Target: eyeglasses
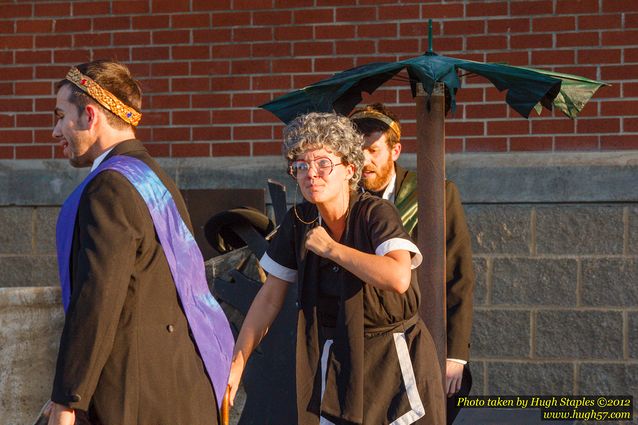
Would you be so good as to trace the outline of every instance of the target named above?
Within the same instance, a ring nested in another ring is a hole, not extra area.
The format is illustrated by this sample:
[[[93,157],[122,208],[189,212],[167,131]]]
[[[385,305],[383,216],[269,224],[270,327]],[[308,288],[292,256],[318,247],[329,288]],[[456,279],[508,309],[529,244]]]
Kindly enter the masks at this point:
[[[288,173],[295,179],[306,176],[312,164],[314,163],[315,171],[319,177],[324,177],[332,173],[334,166],[343,165],[343,163],[334,164],[329,157],[318,158],[319,159],[308,161],[302,160],[290,161],[288,169]]]

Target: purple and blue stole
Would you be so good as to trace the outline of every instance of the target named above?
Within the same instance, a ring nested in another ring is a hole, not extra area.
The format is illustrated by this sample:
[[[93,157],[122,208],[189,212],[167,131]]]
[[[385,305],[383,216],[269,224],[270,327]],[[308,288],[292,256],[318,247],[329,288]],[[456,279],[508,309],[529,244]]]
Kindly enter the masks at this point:
[[[230,369],[234,340],[228,321],[220,306],[210,293],[206,279],[203,257],[191,233],[183,220],[169,191],[154,172],[143,162],[131,156],[114,156],[103,162],[77,187],[64,203],[58,217],[56,233],[59,275],[62,289],[62,300],[65,312],[69,306],[71,296],[70,261],[74,230],[80,199],[86,185],[101,171],[114,170],[124,175],[136,189],[147,205],[168,264],[194,340],[213,385],[219,407],[225,393]]]

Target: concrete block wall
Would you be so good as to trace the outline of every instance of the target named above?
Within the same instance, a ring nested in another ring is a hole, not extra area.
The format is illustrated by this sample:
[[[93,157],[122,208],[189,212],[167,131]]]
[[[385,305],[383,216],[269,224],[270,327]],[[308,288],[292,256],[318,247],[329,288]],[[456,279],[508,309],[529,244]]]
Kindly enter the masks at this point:
[[[477,277],[474,324],[472,339],[472,368],[475,378],[474,394],[638,394],[638,382],[634,377],[638,369],[638,253],[635,248],[638,203],[602,204],[546,204],[485,205],[475,204],[466,206],[468,222],[472,234]]]
[[[471,365],[474,377],[473,394],[494,395],[610,395],[638,395],[638,186],[634,177],[638,174],[638,152],[600,154],[491,154],[447,156],[447,174],[460,188],[473,241],[476,282]],[[70,170],[62,161],[0,162],[0,353],[9,365],[0,372],[0,389],[15,388],[11,391],[0,391],[0,423],[25,423],[48,396],[61,323],[58,289],[32,287],[57,285],[54,240],[55,221],[60,204],[86,171]],[[278,156],[247,161],[243,158],[162,160],[162,164],[183,189],[265,187],[268,176],[287,183],[289,195],[294,189]],[[21,420],[9,420],[6,412],[23,405]],[[403,155],[403,165],[414,169],[415,157]]]
[[[0,425],[19,425],[33,423],[40,409],[50,396],[55,364],[63,322],[63,312],[60,306],[60,290],[56,288],[0,288],[0,356],[2,363],[0,370]]]
[[[0,206],[0,287],[41,286],[48,286],[57,281],[57,271],[55,247],[55,228],[59,207],[37,206]]]

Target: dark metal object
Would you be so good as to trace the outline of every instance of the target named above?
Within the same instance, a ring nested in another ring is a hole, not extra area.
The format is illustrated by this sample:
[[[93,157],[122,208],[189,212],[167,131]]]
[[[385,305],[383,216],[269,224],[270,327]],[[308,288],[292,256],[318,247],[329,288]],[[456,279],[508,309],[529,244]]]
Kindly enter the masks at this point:
[[[286,191],[286,187],[281,183],[271,179],[268,179],[268,184],[269,192],[274,213],[275,221],[275,225],[280,225],[287,210]]]
[[[276,425],[297,423],[296,396],[296,358],[297,288],[295,284],[290,286],[281,311],[271,326],[269,331],[248,361],[242,380],[243,386],[246,393],[246,400],[238,425]],[[221,213],[222,220],[217,221],[218,231],[225,239],[234,240],[233,244],[237,245],[236,239],[245,242],[246,246],[236,249],[232,249],[225,254],[212,259],[206,262],[207,276],[211,289],[220,302],[230,322],[236,337],[255,296],[261,287],[258,266],[255,257],[259,258],[268,245],[262,228],[255,224],[258,220],[249,221],[231,217],[234,210]],[[285,187],[274,181],[271,196],[276,215],[279,208],[282,218],[285,213],[286,204]]]
[[[248,277],[238,270],[234,269],[229,272],[230,282],[223,279],[215,279],[215,291],[217,296],[236,309],[245,317],[255,296],[261,287],[261,283],[254,279]]]
[[[420,90],[416,98],[417,120],[417,180],[419,209],[418,232],[418,246],[423,256],[423,262],[418,269],[418,278],[422,296],[420,310],[421,315],[432,335],[436,348],[444,385],[445,387],[446,347],[446,339],[445,244],[445,159],[444,126],[445,100],[442,82],[437,84],[431,96]],[[445,403],[444,398],[440,403]]]
[[[228,211],[224,211],[215,215],[208,220],[204,226],[204,235],[209,244],[218,252],[223,253],[248,245],[250,249],[257,258],[261,258],[267,248],[268,244],[265,239],[274,229],[274,225],[268,217],[261,211],[247,207],[240,207]]]
[[[297,285],[290,285],[282,310],[271,326],[268,333],[249,359],[242,378],[243,387],[246,393],[246,400],[238,425],[270,425],[293,424],[297,423],[296,396],[296,365],[295,361],[297,310],[295,302],[297,297]],[[226,279],[213,278],[213,293],[219,298],[233,328],[233,332],[237,335],[250,306],[262,283],[246,276],[242,271],[235,269],[229,272]],[[211,260],[219,260],[234,253],[234,251]]]
[[[297,309],[295,303],[297,296],[297,285],[290,285],[283,307],[264,338],[247,363],[243,378],[243,383],[247,399],[238,425],[270,425],[293,424],[297,423],[296,382],[296,335]],[[240,279],[234,282],[245,286]]]
[[[190,189],[181,191],[187,206],[193,226],[195,240],[202,253],[205,260],[209,259],[220,254],[217,250],[210,246],[206,240],[204,232],[204,226],[212,216],[218,213],[238,207],[243,206],[249,206],[255,208],[261,212],[265,211],[265,191],[262,189]]]

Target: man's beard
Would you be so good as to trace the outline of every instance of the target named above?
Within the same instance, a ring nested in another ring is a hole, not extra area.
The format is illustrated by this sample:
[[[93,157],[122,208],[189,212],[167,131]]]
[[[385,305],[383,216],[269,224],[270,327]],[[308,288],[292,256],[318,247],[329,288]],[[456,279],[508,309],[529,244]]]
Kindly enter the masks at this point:
[[[373,165],[368,165],[363,168],[363,172],[370,171],[375,172],[368,177],[362,179],[364,187],[367,191],[378,192],[384,189],[388,185],[394,174],[394,163],[391,156],[389,156],[388,161],[382,167],[376,167]]]
[[[81,155],[78,155],[73,151],[71,146],[69,146],[69,155],[68,160],[71,166],[75,168],[83,168],[92,166],[93,161],[89,159],[90,152],[88,151]]]

